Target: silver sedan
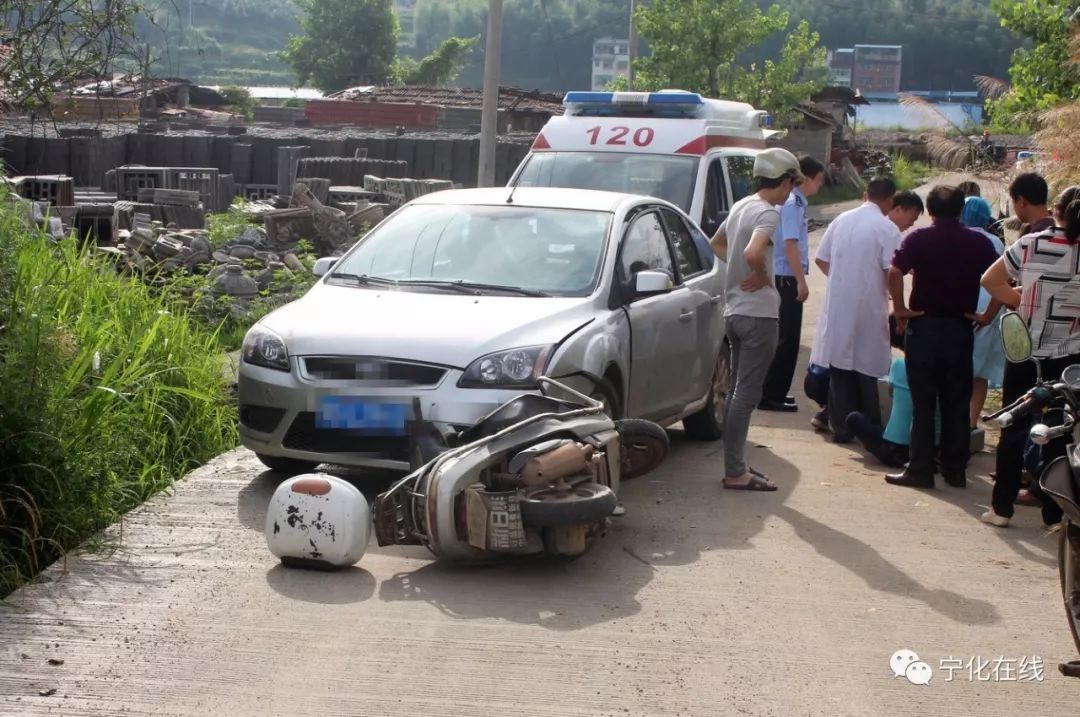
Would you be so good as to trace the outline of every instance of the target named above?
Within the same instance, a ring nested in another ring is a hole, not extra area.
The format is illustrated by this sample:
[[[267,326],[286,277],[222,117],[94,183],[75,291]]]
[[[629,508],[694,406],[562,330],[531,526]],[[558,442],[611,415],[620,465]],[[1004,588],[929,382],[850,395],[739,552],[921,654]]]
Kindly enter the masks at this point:
[[[701,230],[674,205],[655,198],[604,192],[541,188],[440,191],[408,203],[360,240],[340,259],[319,260],[320,280],[305,296],[269,314],[252,328],[245,339],[239,379],[240,439],[268,466],[285,474],[308,470],[321,463],[405,470],[416,454],[412,426],[418,418],[445,426],[447,432],[467,427],[514,395],[538,390],[537,377],[548,375],[604,401],[613,417],[640,417],[667,425],[681,420],[691,436],[709,441],[720,437],[728,374],[723,321],[724,267],[713,255]]]

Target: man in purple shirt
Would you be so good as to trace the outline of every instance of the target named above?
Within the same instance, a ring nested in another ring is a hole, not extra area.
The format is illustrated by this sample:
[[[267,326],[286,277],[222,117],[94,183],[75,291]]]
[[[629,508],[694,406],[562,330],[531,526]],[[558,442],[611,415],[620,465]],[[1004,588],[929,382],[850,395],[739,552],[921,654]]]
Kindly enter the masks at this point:
[[[960,224],[965,198],[960,188],[938,185],[929,194],[926,205],[934,224],[909,234],[896,253],[888,276],[895,316],[905,331],[905,359],[914,410],[909,463],[904,473],[885,477],[889,484],[933,489],[935,481],[935,410],[940,404],[941,426],[941,471],[947,484],[958,487],[965,486],[970,441],[969,410],[973,381],[973,320],[981,320],[988,312],[976,318],[982,273],[997,260],[996,252],[986,237]],[[905,303],[903,277],[909,273],[914,273],[910,309]],[[987,311],[1000,308],[992,304]]]

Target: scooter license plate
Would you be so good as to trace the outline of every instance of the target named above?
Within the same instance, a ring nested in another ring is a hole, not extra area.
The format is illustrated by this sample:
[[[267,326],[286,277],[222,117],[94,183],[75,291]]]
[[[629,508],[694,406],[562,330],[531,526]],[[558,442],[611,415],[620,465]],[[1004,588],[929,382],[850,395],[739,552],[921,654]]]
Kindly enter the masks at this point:
[[[322,397],[318,402],[315,414],[315,427],[323,429],[346,429],[358,431],[370,435],[391,435],[396,436],[407,435],[406,424],[409,419],[409,404],[374,401],[368,398],[334,395]]]

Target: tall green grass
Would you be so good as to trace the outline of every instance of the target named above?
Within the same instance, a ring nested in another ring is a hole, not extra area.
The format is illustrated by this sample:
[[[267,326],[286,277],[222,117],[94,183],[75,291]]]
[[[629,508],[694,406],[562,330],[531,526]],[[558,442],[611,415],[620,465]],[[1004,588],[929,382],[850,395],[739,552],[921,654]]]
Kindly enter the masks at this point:
[[[51,244],[0,196],[0,595],[6,594],[63,553],[196,466],[237,444],[235,410],[229,399],[217,333],[190,320],[185,307],[165,293],[151,291],[139,279],[121,276],[107,260],[79,249],[73,241]]]
[[[892,175],[899,191],[908,191],[913,190],[920,186],[933,174],[933,170],[924,163],[913,161],[903,154],[895,154],[890,157],[893,171]]]

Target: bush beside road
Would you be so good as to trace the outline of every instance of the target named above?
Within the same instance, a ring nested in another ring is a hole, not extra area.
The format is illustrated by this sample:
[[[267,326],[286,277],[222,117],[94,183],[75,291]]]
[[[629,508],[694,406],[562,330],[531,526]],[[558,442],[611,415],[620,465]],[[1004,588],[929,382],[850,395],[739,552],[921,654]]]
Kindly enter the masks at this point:
[[[80,251],[72,240],[56,244],[25,220],[22,206],[4,201],[0,206],[0,595],[6,594],[64,553],[194,468],[237,444],[235,410],[230,400],[219,332],[195,321],[173,292],[156,292],[137,278],[119,274],[108,258]]]

